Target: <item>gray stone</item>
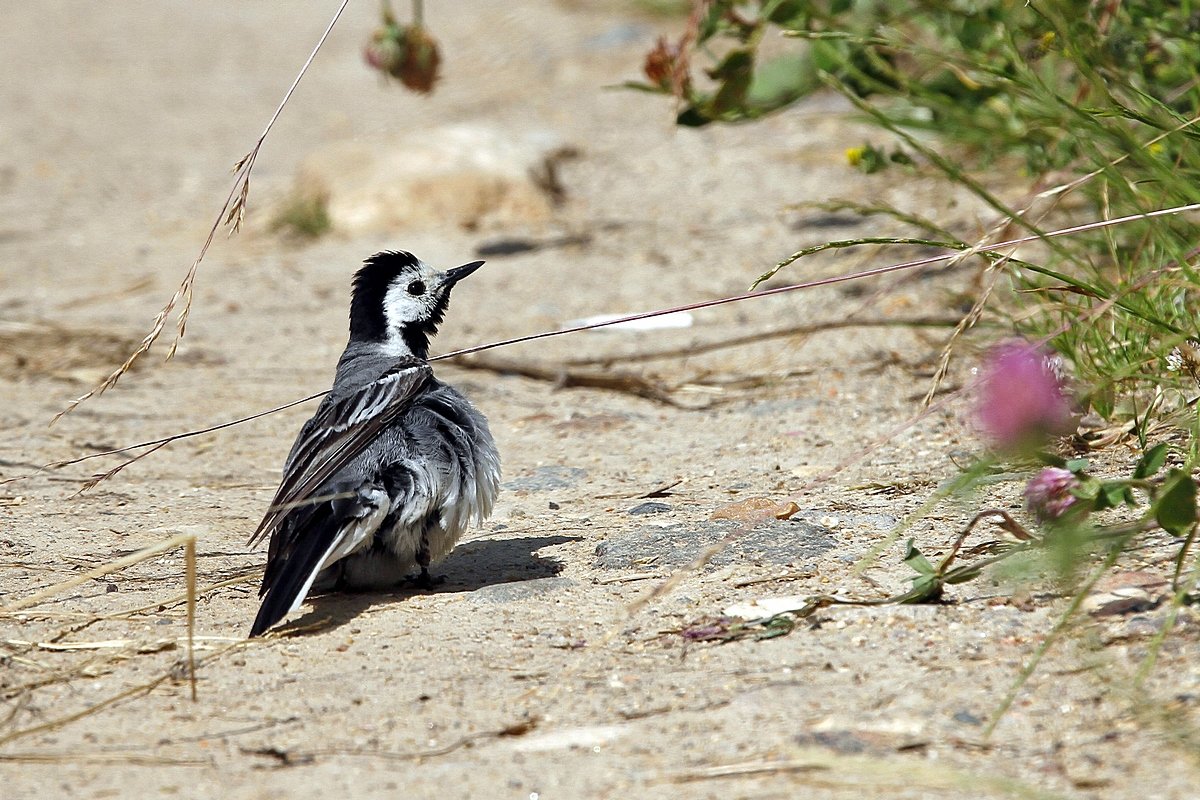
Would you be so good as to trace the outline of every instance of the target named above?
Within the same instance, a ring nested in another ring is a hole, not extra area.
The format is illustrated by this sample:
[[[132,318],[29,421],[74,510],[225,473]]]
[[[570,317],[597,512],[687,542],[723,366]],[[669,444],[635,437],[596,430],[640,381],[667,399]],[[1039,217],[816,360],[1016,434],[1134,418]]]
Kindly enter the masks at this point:
[[[568,578],[555,576],[524,581],[516,581],[490,585],[481,587],[470,594],[471,599],[481,602],[492,603],[506,603],[525,599],[545,594],[575,585],[575,581]]]
[[[626,513],[630,515],[645,515],[667,513],[672,510],[672,506],[668,504],[659,502],[646,502],[629,509]]]
[[[568,488],[572,486],[587,476],[586,470],[580,468],[559,466],[542,466],[534,469],[531,475],[520,477],[503,484],[503,488],[507,491],[545,491]]]
[[[632,532],[612,536],[597,546],[595,566],[605,569],[644,568],[648,566],[679,566],[692,562],[704,549],[725,539],[730,539],[709,562],[710,567],[736,563],[766,563],[782,565],[794,564],[814,558],[833,548],[837,542],[828,528],[806,521],[765,520],[746,529],[745,524],[734,521],[707,521],[696,523],[682,523],[663,528],[648,526]]]
[[[962,724],[974,726],[982,725],[983,720],[968,710],[960,710],[953,715],[953,720]]]

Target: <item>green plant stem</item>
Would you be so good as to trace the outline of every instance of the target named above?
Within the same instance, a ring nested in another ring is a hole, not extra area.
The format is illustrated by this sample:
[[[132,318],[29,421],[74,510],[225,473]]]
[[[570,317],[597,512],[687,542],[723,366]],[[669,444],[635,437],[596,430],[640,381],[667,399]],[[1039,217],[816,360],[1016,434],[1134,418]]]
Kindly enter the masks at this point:
[[[1020,673],[993,714],[983,732],[984,739],[989,738],[1037,667],[1042,659],[1058,639],[1081,606],[1084,600],[1101,577],[1115,564],[1124,548],[1124,541],[1117,545],[1113,546],[1101,566],[1093,572],[1075,595],[1053,629],[1049,632]],[[1125,536],[1126,541],[1133,535],[1128,532]]]
[[[854,574],[861,575],[874,564],[885,550],[890,547],[916,522],[921,519],[949,497],[969,490],[990,468],[990,463],[982,460],[937,489],[928,499],[912,512],[904,517],[891,531],[855,563],[853,570]]]
[[[1059,243],[1046,236],[1044,231],[1004,203],[981,184],[943,156],[925,145],[895,123],[873,105],[866,102],[834,75],[822,71],[820,76],[823,82],[844,96],[858,109],[872,118],[875,123],[902,139],[910,147],[926,158],[953,181],[964,186],[985,203],[1014,224],[1037,236],[1063,258],[1073,260],[1071,254]]]

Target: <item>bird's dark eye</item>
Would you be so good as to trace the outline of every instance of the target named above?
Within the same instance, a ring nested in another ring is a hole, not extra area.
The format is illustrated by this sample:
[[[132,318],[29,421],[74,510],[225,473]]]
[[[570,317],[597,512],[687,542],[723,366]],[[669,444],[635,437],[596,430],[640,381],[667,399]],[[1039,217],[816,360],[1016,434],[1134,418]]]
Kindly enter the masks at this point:
[[[422,296],[426,291],[425,283],[419,280],[415,280],[410,283],[407,288],[407,292],[411,295],[416,296]]]

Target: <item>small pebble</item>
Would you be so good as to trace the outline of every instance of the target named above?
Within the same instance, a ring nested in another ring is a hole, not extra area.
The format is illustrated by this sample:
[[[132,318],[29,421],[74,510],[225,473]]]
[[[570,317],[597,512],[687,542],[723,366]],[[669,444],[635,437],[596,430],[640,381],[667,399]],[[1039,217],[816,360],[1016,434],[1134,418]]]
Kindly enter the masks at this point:
[[[645,502],[628,510],[626,514],[633,515],[644,515],[666,513],[672,511],[672,506],[668,504],[659,502]]]
[[[548,506],[550,510],[560,510],[560,505],[553,501],[549,501]]]

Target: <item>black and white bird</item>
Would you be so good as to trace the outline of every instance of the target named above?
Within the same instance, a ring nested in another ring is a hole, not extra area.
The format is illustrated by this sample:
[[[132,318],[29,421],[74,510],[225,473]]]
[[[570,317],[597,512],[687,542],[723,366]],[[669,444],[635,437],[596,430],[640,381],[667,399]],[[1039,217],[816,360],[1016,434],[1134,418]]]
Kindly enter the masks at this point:
[[[310,592],[382,588],[398,584],[417,566],[424,586],[433,583],[427,567],[448,554],[470,524],[480,524],[490,513],[501,481],[499,456],[485,418],[459,391],[435,378],[427,361],[429,340],[442,320],[453,285],[483,265],[479,261],[441,273],[405,251],[387,251],[369,258],[353,279],[349,341],[337,365],[333,386],[312,418],[304,424],[285,463],[281,485],[250,543],[270,537],[268,559],[260,591],[261,605],[249,635],[258,636],[299,607]]]

